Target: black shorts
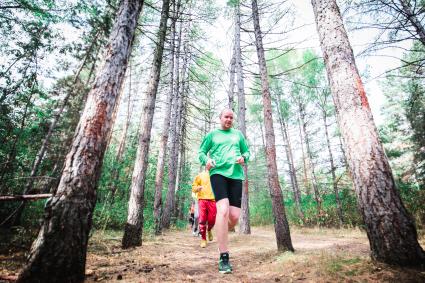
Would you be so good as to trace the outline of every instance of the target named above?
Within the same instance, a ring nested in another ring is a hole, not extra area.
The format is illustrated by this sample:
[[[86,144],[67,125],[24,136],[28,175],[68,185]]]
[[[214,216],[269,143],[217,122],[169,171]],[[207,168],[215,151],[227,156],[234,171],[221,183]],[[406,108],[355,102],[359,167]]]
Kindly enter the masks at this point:
[[[218,174],[213,174],[215,175],[210,176],[210,180],[214,195],[215,195],[215,200],[216,202],[222,199],[228,198],[230,205],[236,207],[241,208],[242,186],[242,180],[228,178]]]

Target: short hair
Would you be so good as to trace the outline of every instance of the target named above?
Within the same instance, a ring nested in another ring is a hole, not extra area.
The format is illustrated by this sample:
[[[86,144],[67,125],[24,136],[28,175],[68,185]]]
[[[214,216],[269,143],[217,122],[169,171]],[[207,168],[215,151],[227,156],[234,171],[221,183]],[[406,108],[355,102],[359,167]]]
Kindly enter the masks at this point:
[[[235,115],[234,111],[232,109],[228,108],[224,108],[220,113],[219,117],[221,118],[224,112],[228,111],[232,112],[233,115]]]

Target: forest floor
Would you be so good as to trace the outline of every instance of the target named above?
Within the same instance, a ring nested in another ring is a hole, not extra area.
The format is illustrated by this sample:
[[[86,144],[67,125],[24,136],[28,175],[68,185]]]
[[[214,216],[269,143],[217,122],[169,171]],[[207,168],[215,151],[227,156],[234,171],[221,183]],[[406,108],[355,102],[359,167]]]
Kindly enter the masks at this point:
[[[199,247],[200,238],[192,236],[189,231],[168,231],[161,236],[145,238],[142,246],[134,249],[124,250],[120,249],[121,234],[117,232],[97,232],[90,239],[86,271],[86,282],[237,282],[398,282],[425,282],[425,271],[406,268],[399,268],[371,261],[369,257],[369,245],[365,233],[357,229],[343,229],[293,228],[291,232],[295,253],[287,252],[283,253],[277,252],[273,227],[253,227],[251,235],[230,234],[230,253],[234,271],[233,274],[219,274],[217,270],[218,252],[215,238],[205,249]],[[0,278],[12,278],[16,276],[24,261],[24,251],[5,254],[0,252]],[[421,235],[421,245],[425,247],[425,236]]]

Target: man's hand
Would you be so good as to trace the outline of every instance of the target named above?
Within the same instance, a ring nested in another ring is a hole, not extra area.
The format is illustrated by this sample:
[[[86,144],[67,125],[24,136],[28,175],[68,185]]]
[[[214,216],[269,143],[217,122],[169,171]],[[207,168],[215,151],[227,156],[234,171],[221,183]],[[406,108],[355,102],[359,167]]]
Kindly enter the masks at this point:
[[[206,169],[209,170],[214,167],[215,167],[215,161],[211,159],[208,159],[207,163],[206,164]]]
[[[197,192],[200,192],[203,188],[203,186],[198,186],[197,188]]]
[[[244,159],[241,155],[240,157],[236,159],[236,163],[239,164],[243,165],[244,163]]]

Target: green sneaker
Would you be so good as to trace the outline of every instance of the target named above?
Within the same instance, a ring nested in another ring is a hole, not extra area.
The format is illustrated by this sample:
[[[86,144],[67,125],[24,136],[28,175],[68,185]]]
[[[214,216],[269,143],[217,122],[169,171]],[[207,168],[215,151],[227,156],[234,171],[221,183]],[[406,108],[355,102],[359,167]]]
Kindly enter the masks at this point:
[[[220,258],[218,266],[219,272],[223,274],[227,274],[232,273],[232,267],[229,261],[229,254],[227,253],[220,255]]]

